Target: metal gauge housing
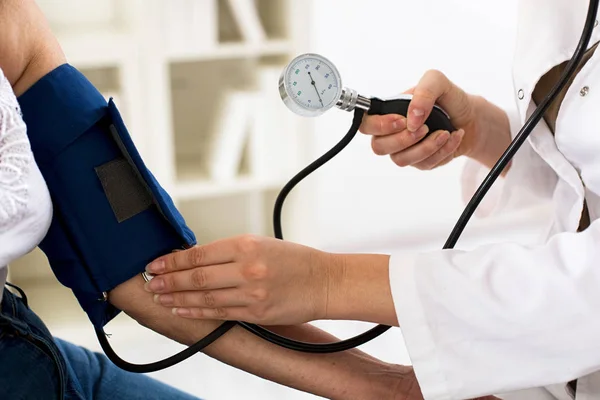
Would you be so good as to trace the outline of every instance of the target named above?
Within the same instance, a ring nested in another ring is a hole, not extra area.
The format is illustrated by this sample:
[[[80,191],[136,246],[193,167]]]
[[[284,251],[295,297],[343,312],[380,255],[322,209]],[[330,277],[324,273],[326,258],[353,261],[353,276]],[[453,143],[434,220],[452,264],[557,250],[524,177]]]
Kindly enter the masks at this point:
[[[307,53],[294,58],[287,66],[281,74],[279,82],[279,91],[284,104],[293,112],[299,115],[307,117],[317,117],[337,105],[342,95],[343,90],[341,76],[333,63],[323,56],[311,53]]]

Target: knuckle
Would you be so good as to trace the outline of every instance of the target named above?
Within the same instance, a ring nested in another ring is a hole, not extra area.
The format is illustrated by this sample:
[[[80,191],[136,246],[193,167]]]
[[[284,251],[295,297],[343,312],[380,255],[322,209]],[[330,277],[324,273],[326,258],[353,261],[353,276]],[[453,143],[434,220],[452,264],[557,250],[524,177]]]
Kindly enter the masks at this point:
[[[406,143],[410,141],[406,139],[401,134],[396,134],[392,136],[393,141],[394,151],[399,151],[404,149],[409,146],[406,146],[413,143]]]
[[[204,292],[203,295],[204,304],[208,307],[213,307],[215,304],[215,299],[213,294],[211,293],[213,292]]]
[[[435,69],[430,69],[425,72],[425,75],[434,80],[445,80],[447,79],[445,74],[439,70],[434,68]]]
[[[385,127],[383,118],[379,117],[381,118],[377,118],[377,122],[378,130],[379,133],[384,134],[384,131]]]
[[[165,262],[165,266],[166,272],[178,271],[179,269],[179,265],[178,260],[174,252],[171,254],[167,255],[163,258]]]
[[[451,151],[448,147],[448,145],[445,145],[437,151],[428,158],[420,163],[417,168],[421,170],[431,170],[437,167],[443,159],[450,155]]]
[[[251,298],[256,301],[259,302],[265,302],[268,298],[268,293],[266,289],[257,289],[252,292],[251,294]]]
[[[163,276],[159,279],[162,279],[164,284],[164,288],[163,291],[170,291],[174,289],[175,288],[175,284],[173,276],[167,275]]]
[[[182,294],[184,293],[174,293],[172,294],[173,298],[173,306],[179,306],[179,307],[187,305],[187,303],[189,303],[188,299]]]
[[[243,253],[255,253],[257,252],[261,242],[261,240],[258,236],[249,234],[247,235],[242,235],[238,242],[239,250]]]
[[[441,86],[447,86],[450,82],[446,75],[444,73],[437,69],[431,69],[427,71],[426,70],[425,76],[428,81]]]
[[[247,265],[244,269],[243,274],[246,279],[252,281],[260,281],[266,278],[268,273],[268,267],[262,263],[259,262],[255,263],[251,263]]]
[[[253,307],[250,311],[254,318],[259,321],[263,321],[266,319],[267,315],[267,308],[263,306],[255,306],[257,307]]]
[[[415,87],[414,94],[415,97],[419,97],[426,100],[435,102],[438,98],[441,93],[436,93],[436,89],[440,89],[444,88],[448,85],[449,81],[445,74],[440,71],[436,69],[431,69],[426,71],[420,83]],[[438,91],[443,92],[443,89]]]
[[[377,137],[373,137],[373,138],[371,141],[371,146],[374,153],[375,154],[380,156],[385,155],[385,152],[381,143],[378,139]]]
[[[435,143],[431,142],[426,144],[425,149],[426,154],[430,156],[434,154],[439,148]]]
[[[418,87],[415,89],[414,96],[415,98],[419,98],[423,100],[428,100],[426,101],[434,102],[437,98],[436,94],[430,88],[424,87]]]
[[[205,258],[205,249],[200,246],[196,246],[188,250],[188,261],[191,266],[200,266]]]
[[[406,160],[406,158],[396,153],[391,156],[391,158],[394,163],[395,164],[400,167],[405,167],[409,165],[408,160]]]
[[[194,270],[193,269],[191,276],[190,280],[191,280],[192,287],[196,289],[202,289],[206,287],[207,285],[207,280],[206,273],[203,268],[198,268]]]
[[[224,308],[215,308],[214,311],[216,318],[220,319],[224,319],[226,318],[228,314],[226,309]]]
[[[430,140],[425,144],[427,152],[432,155],[443,147],[443,145],[441,146],[437,143],[437,139],[440,137],[438,135],[434,140]],[[446,144],[445,142],[444,145]]]

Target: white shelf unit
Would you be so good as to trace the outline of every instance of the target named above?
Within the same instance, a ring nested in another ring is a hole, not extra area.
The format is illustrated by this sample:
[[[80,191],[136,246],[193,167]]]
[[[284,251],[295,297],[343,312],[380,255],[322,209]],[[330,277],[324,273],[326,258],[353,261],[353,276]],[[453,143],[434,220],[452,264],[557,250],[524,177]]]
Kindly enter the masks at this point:
[[[149,168],[171,195],[201,244],[231,235],[249,233],[272,235],[272,208],[278,191],[307,161],[307,134],[312,122],[295,116],[279,100],[276,72],[282,70],[287,62],[308,47],[308,38],[303,29],[310,12],[302,2],[289,0],[37,0],[38,4],[47,17],[70,63],[84,73],[106,97],[113,97],[135,143]],[[222,121],[217,117],[224,112],[219,106],[226,100],[224,95],[233,91],[247,91],[254,96],[247,104],[252,117],[235,177],[219,180],[210,177],[207,164],[212,150],[210,146]],[[34,292],[40,285],[65,291],[55,279],[42,252],[36,250],[11,265],[11,281]],[[248,36],[242,28],[253,25],[252,16],[258,17],[262,31],[258,38]],[[284,217],[293,217],[294,196],[290,197]]]

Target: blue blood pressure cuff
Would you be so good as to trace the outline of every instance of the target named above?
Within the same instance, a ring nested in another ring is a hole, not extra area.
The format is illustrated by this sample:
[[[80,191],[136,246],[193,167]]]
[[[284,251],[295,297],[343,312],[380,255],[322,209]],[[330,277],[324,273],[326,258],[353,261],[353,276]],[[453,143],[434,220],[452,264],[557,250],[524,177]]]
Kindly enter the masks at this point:
[[[18,98],[33,152],[47,185],[54,205],[54,215],[48,234],[39,246],[46,256],[58,280],[72,291],[95,327],[101,328],[120,312],[106,300],[105,293],[142,272],[148,263],[160,256],[196,244],[196,239],[169,196],[144,164],[112,99],[107,102],[95,87],[76,69],[65,63],[48,74]]]

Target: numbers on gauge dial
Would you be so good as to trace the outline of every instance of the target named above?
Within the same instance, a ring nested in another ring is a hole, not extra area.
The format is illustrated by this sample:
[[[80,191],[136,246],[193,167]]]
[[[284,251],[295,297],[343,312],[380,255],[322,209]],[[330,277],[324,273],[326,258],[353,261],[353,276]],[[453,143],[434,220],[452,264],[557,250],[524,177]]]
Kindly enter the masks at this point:
[[[331,67],[322,61],[316,58],[304,58],[291,65],[289,69],[287,80],[290,94],[294,101],[304,108],[316,110],[324,108],[328,108],[339,100],[339,85],[338,78]]]

